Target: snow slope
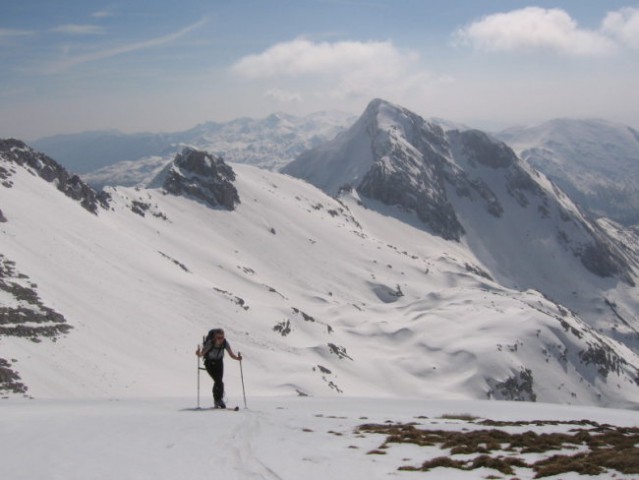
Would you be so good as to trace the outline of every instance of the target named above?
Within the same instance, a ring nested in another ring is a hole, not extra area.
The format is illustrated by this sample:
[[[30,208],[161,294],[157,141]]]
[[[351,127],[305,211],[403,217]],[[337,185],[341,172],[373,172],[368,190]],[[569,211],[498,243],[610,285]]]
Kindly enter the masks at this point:
[[[0,224],[3,254],[14,264],[16,283],[25,275],[44,305],[63,315],[72,330],[52,337],[36,334],[0,336],[0,351],[34,398],[183,396],[193,390],[196,368],[195,347],[209,327],[224,327],[234,350],[244,354],[244,373],[253,395],[417,396],[441,399],[518,399],[620,407],[636,405],[639,393],[635,380],[639,360],[634,350],[594,329],[574,313],[531,290],[522,292],[507,288],[481,274],[485,267],[464,244],[445,240],[416,226],[412,216],[390,208],[366,209],[355,193],[337,200],[301,180],[236,163],[236,186],[241,202],[232,212],[158,189],[112,188],[110,207],[93,215],[27,168],[11,166],[10,186],[0,186],[0,203],[6,222]],[[228,391],[238,395],[238,379],[229,375]],[[229,359],[229,373],[238,367]]]
[[[193,410],[193,399],[53,400],[6,400],[0,410],[0,449],[3,453],[0,475],[4,479],[27,480],[42,478],[62,478],[69,480],[128,478],[159,480],[182,478],[223,478],[228,480],[305,478],[310,480],[360,478],[440,479],[537,478],[531,468],[518,467],[509,475],[487,466],[468,471],[441,467],[425,472],[399,471],[402,466],[418,467],[425,461],[444,456],[451,459],[471,461],[478,457],[515,456],[529,463],[561,454],[569,456],[588,451],[584,444],[544,451],[545,439],[540,438],[535,452],[521,453],[506,450],[507,444],[493,452],[451,453],[451,447],[394,443],[383,445],[386,436],[360,431],[358,427],[365,424],[410,424],[424,430],[470,434],[480,430],[504,431],[506,435],[526,432],[527,436],[557,432],[569,438],[579,428],[594,432],[593,422],[606,425],[607,433],[623,426],[627,435],[639,426],[635,412],[609,409],[503,402],[407,399],[325,398],[250,398],[249,409],[236,412]],[[587,475],[592,479],[633,479],[635,474],[623,474],[611,467],[596,475]],[[482,426],[479,422],[485,419],[520,422],[510,426]],[[570,480],[585,478],[574,471],[544,478]],[[626,449],[626,465],[632,465],[634,450]]]
[[[636,186],[639,181],[639,132],[627,126],[597,119],[580,120],[572,119],[555,119],[536,126],[508,129],[496,135],[512,146],[515,151],[532,166],[543,172],[573,198],[599,216],[608,217],[627,226],[639,223],[639,191]]]
[[[379,202],[413,213],[413,224],[417,227],[466,245],[478,261],[484,275],[505,286],[519,290],[534,289],[580,315],[596,329],[616,338],[636,351],[639,320],[635,313],[638,307],[635,284],[638,257],[620,237],[612,235],[582,212],[575,203],[544,176],[519,159],[506,145],[477,130],[445,131],[404,108],[376,98],[354,125],[327,144],[306,152],[285,168],[285,172],[310,182],[333,196],[352,189],[370,209],[379,209]]]

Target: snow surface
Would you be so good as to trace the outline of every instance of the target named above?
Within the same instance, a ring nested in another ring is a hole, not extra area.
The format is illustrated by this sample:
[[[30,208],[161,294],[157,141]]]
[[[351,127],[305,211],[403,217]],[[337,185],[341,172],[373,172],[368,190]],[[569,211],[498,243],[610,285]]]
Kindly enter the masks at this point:
[[[0,401],[0,478],[13,480],[43,478],[86,479],[136,478],[153,480],[218,476],[225,479],[378,478],[484,479],[499,473],[488,468],[467,472],[437,469],[424,474],[396,470],[446,453],[434,447],[394,446],[384,455],[368,455],[384,441],[381,435],[355,433],[362,423],[409,422],[464,431],[468,423],[442,420],[441,415],[471,415],[498,420],[591,420],[623,426],[637,426],[636,411],[579,406],[592,405],[637,408],[639,393],[622,367],[602,378],[596,365],[580,362],[579,352],[600,338],[577,317],[534,290],[516,291],[485,278],[474,270],[488,268],[462,243],[448,242],[419,229],[413,216],[389,207],[365,208],[355,193],[338,201],[300,180],[244,165],[234,165],[241,202],[235,211],[213,209],[190,199],[168,195],[157,189],[113,188],[111,209],[94,215],[27,170],[15,167],[11,188],[0,187],[0,204],[7,222],[0,224],[1,251],[35,286],[42,303],[63,314],[73,329],[56,340],[0,337],[1,358],[10,359],[33,399],[14,397]],[[211,411],[210,379],[198,369],[194,350],[208,328],[223,326],[235,351],[242,353],[248,409],[244,408],[239,364],[227,359],[225,379],[228,405],[240,405],[240,412]],[[537,403],[480,400],[499,397],[499,385],[525,368],[533,372]],[[634,363],[635,353],[608,339],[611,349]],[[130,211],[134,201],[148,206],[144,217]],[[521,468],[512,478],[532,479],[532,472]],[[197,411],[197,377],[201,379],[201,411]],[[610,472],[594,478],[634,478]],[[627,289],[629,305],[637,296]],[[15,300],[1,297],[4,307]],[[555,478],[577,479],[576,473]]]
[[[613,338],[636,353],[639,345],[637,333],[639,305],[635,286],[613,277],[602,278],[588,271],[578,253],[592,244],[596,235],[605,236],[581,212],[575,203],[544,176],[495,143],[508,161],[498,166],[494,163],[498,158],[482,158],[482,149],[472,143],[493,142],[478,131],[465,136],[455,132],[443,133],[418,116],[399,106],[378,99],[373,101],[353,127],[322,147],[306,152],[283,171],[306,180],[334,195],[345,182],[359,188],[362,178],[375,162],[379,167],[374,177],[384,176],[392,191],[407,190],[414,197],[426,192],[425,198],[437,191],[442,211],[448,203],[465,232],[460,240],[468,249],[465,261],[475,273],[483,272],[503,286],[522,291],[534,290],[578,315],[590,327],[592,336],[586,343],[599,342],[597,332]],[[441,159],[457,177],[450,185],[433,171],[419,172],[424,156],[430,149],[441,152]],[[630,253],[624,260],[630,270],[638,264],[634,254],[623,239],[616,245]],[[381,207],[368,199],[360,199],[371,209],[397,217],[397,209]],[[634,363],[637,355],[622,347],[619,357]],[[487,207],[486,198],[492,199],[499,208],[497,215]],[[555,351],[557,343],[548,340],[541,349]],[[420,228],[408,215],[399,215],[404,222]],[[408,180],[393,183],[392,176],[397,173]],[[440,190],[436,180],[448,185],[446,193]],[[397,201],[397,196],[384,191],[382,196]],[[481,300],[468,298],[466,304],[479,305]],[[371,190],[376,193],[385,188],[378,183]],[[458,250],[450,255],[457,260],[463,254]],[[555,313],[555,319],[562,315],[560,307]],[[453,302],[442,300],[449,309]],[[424,306],[424,311],[433,312],[433,308]],[[528,307],[533,307],[534,301],[526,301]],[[483,191],[475,190],[475,186],[484,186]],[[562,346],[567,339],[559,335]],[[529,358],[522,366],[531,365]],[[516,321],[503,318],[504,323]],[[516,349],[517,341],[509,348]],[[631,373],[629,380],[638,376]],[[562,381],[561,385],[574,384]]]
[[[224,327],[234,350],[245,354],[245,373],[256,395],[299,394],[463,399],[504,398],[499,385],[529,369],[533,374],[537,401],[622,407],[638,404],[639,394],[630,371],[622,365],[602,378],[597,365],[581,361],[581,352],[600,339],[582,321],[534,291],[512,291],[471,271],[478,261],[464,245],[446,241],[397,218],[361,206],[356,197],[345,197],[341,203],[301,180],[245,165],[234,165],[241,202],[236,211],[216,210],[186,198],[167,195],[156,189],[114,188],[111,210],[92,215],[50,185],[20,167],[12,177],[13,188],[0,188],[0,201],[8,221],[0,225],[4,254],[35,283],[44,304],[63,314],[73,329],[59,340],[0,337],[1,357],[10,359],[34,398],[183,396],[192,386],[196,346],[209,328]],[[632,365],[637,354],[619,345],[609,344]],[[144,217],[131,212],[132,202],[145,202],[150,206]]]
[[[439,468],[426,472],[397,471],[403,465],[419,466],[426,460],[448,454],[448,450],[410,445],[394,445],[383,455],[368,454],[383,444],[383,435],[357,433],[354,428],[365,423],[416,422],[418,427],[459,431],[475,428],[460,420],[445,420],[442,416],[469,415],[496,420],[588,420],[619,426],[639,426],[635,412],[587,407],[571,407],[543,404],[454,400],[344,398],[248,397],[246,410],[236,394],[231,400],[243,406],[238,412],[196,409],[196,397],[172,398],[79,400],[34,400],[18,399],[3,401],[0,410],[0,452],[0,478],[15,480],[53,479],[76,480],[108,480],[119,478],[146,480],[220,478],[228,480],[304,478],[310,480],[368,478],[440,479],[533,478],[535,473],[529,468],[518,468],[515,475],[504,476],[498,471],[486,468],[469,471]],[[631,479],[637,476],[608,471],[591,479]],[[584,477],[570,473],[545,478],[571,480]],[[547,431],[529,424],[509,431]],[[568,432],[570,426],[558,425],[552,431]],[[521,456],[528,460],[539,458],[539,453]]]

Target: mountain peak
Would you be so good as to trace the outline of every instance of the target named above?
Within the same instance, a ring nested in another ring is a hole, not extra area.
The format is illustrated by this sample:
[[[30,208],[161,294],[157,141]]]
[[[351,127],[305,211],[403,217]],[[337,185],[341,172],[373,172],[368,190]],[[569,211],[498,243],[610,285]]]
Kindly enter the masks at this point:
[[[209,153],[186,146],[175,158],[156,178],[151,184],[152,188],[160,186],[168,193],[176,195],[183,195],[198,199],[213,207],[222,207],[232,211],[240,201],[239,194],[233,184],[236,178],[233,169],[220,157],[216,157]]]
[[[361,117],[363,119],[374,119],[379,127],[386,130],[395,127],[403,127],[407,124],[415,124],[428,123],[422,117],[411,111],[403,107],[382,99],[378,98],[373,100],[369,103]]]
[[[364,112],[351,128],[327,144],[306,152],[285,168],[284,172],[306,180],[336,196],[341,189],[354,187],[361,195],[388,205],[396,205],[414,212],[435,233],[447,239],[459,240],[463,230],[446,196],[445,187],[441,179],[441,172],[446,168],[448,147],[442,129],[428,122],[418,115],[404,108],[381,99],[374,99],[368,105]]]
[[[488,264],[494,264],[497,271],[511,270],[506,276],[517,285],[526,284],[543,291],[542,279],[548,275],[543,265],[533,276],[516,260],[506,269],[496,260],[507,243],[514,253],[527,244],[541,258],[563,255],[569,263],[577,256],[585,268],[599,277],[619,277],[629,284],[634,283],[623,251],[610,241],[598,226],[582,215],[573,202],[539,173],[526,166],[507,145],[478,130],[450,131],[445,134],[441,127],[430,123],[411,111],[380,99],[372,100],[358,121],[348,130],[329,143],[306,152],[285,168],[284,172],[308,181],[332,195],[355,189],[360,199],[372,208],[381,208],[373,202],[380,202],[402,215],[406,212],[414,214],[422,223],[422,228],[447,240],[459,241],[469,231],[467,239]],[[536,231],[537,238],[530,237],[530,230]]]

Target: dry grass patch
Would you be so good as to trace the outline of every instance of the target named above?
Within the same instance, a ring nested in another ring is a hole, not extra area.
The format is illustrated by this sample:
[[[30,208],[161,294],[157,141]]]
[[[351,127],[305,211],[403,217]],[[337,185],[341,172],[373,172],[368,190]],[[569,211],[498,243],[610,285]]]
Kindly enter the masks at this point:
[[[601,425],[591,421],[559,422],[536,421],[532,422],[498,422],[475,419],[469,416],[468,423],[474,426],[488,425],[496,428],[459,431],[420,428],[415,424],[365,424],[358,427],[357,432],[361,434],[381,434],[387,436],[378,451],[390,448],[394,444],[412,444],[420,446],[436,446],[450,454],[427,460],[419,466],[400,466],[401,471],[425,471],[440,467],[467,470],[482,468],[494,469],[505,475],[514,475],[516,468],[528,468],[535,472],[534,479],[571,472],[583,475],[595,475],[613,470],[625,474],[639,474],[639,428]],[[513,433],[499,428],[524,426],[546,427],[565,426],[575,426],[567,432],[546,432],[540,433],[530,430],[520,433]],[[532,453],[548,456],[532,463],[526,462],[521,456]],[[573,454],[556,453],[577,449],[586,450]],[[472,458],[454,458],[458,455],[467,456],[477,454]]]

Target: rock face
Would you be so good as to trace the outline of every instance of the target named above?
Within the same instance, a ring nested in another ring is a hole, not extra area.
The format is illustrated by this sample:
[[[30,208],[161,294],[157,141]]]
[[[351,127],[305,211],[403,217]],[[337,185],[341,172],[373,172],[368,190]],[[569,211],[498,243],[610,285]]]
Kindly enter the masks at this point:
[[[151,187],[161,187],[169,194],[187,196],[201,201],[212,207],[221,207],[232,211],[240,201],[239,194],[233,183],[236,177],[232,168],[224,162],[222,158],[213,156],[209,153],[186,147],[182,152],[175,157],[174,161],[165,168],[152,183]]]
[[[306,180],[335,196],[344,187],[354,187],[362,195],[389,205],[399,205],[413,212],[436,233],[447,239],[459,240],[464,231],[447,197],[445,180],[451,166],[447,160],[448,147],[442,128],[427,122],[419,116],[407,110],[377,99],[371,102],[362,116],[351,128],[326,145],[306,152],[284,168],[283,172]]]
[[[414,213],[429,231],[448,240],[468,242],[498,270],[512,270],[501,265],[504,247],[513,258],[524,255],[546,259],[569,253],[578,258],[586,269],[601,277],[617,277],[632,285],[631,265],[633,261],[605,231],[583,214],[570,199],[543,176],[520,160],[510,147],[483,132],[475,130],[452,130],[445,132],[442,128],[403,108],[378,99],[372,101],[356,123],[329,143],[304,153],[282,171],[308,181],[334,196],[354,189],[361,198],[373,200]],[[525,272],[515,271],[511,277],[521,277]]]
[[[109,195],[104,192],[97,192],[85,183],[76,175],[72,174],[54,160],[43,154],[35,151],[21,141],[13,139],[0,140],[0,157],[6,161],[23,167],[42,178],[47,182],[56,184],[57,188],[66,195],[79,203],[87,210],[92,213],[97,214],[99,208],[108,208],[109,202]],[[0,166],[0,178],[4,187],[12,187],[10,178],[13,173],[9,166]]]

